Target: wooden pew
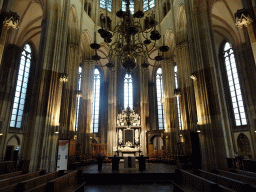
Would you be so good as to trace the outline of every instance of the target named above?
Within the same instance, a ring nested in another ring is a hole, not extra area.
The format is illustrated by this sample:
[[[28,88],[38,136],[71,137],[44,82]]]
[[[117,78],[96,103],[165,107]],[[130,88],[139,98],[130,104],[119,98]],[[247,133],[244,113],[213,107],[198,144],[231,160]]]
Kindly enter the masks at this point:
[[[256,178],[254,177],[247,176],[235,173],[232,173],[230,172],[217,169],[216,172],[217,170],[218,174],[226,177],[241,181],[249,184],[256,185]]]
[[[17,183],[28,179],[42,175],[42,174],[46,172],[44,171],[37,171],[37,172],[26,174],[17,176],[10,178],[4,179],[0,181],[0,188],[3,187]]]
[[[43,187],[42,187],[44,183],[46,187],[47,182],[48,182],[58,177],[63,175],[64,173],[64,171],[57,171],[53,173],[50,173],[40,176],[33,178],[20,182],[16,185],[16,191],[22,192],[25,191],[32,189],[32,192],[36,187],[39,191],[39,187],[37,186],[41,186],[40,189],[41,190],[43,190]]]
[[[175,169],[176,178],[174,182],[178,185],[177,186],[183,190],[187,191],[187,190],[203,192],[214,192],[219,191],[221,190],[218,184],[209,180],[203,178],[188,172],[183,170],[177,169],[176,171]],[[180,189],[175,189],[178,191],[180,191]]]
[[[247,171],[245,171],[234,169],[229,169],[230,172],[241,174],[246,176],[255,177],[256,179],[256,173],[251,172]]]
[[[15,171],[15,162],[13,161],[2,161],[4,162],[0,162],[0,175],[3,174],[5,174],[10,173]]]
[[[22,174],[22,171],[16,171],[18,172],[14,172],[6,174],[0,175],[0,181],[4,179],[10,178],[13,177],[18,176]]]
[[[199,176],[214,182],[233,190],[238,191],[256,191],[256,188],[255,188],[248,184],[234,179],[228,178],[227,177],[212,173],[201,170],[198,170],[197,173]]]
[[[46,187],[47,189],[47,191],[66,191],[69,189],[70,191],[74,191],[77,187],[81,185],[82,181],[82,179],[83,175],[82,170],[76,170],[71,172],[53,180],[49,182],[48,182]],[[71,189],[73,190],[70,190]]]
[[[0,190],[1,192],[4,191],[15,191],[12,189],[15,189],[16,184],[22,181],[45,174],[45,170],[41,170],[43,171],[39,171],[27,174],[21,175],[20,175],[13,177],[1,180],[0,183]]]

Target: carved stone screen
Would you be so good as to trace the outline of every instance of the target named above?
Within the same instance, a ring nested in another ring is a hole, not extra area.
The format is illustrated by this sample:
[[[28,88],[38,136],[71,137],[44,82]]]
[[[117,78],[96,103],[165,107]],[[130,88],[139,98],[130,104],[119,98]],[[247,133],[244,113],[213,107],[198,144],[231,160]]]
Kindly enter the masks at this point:
[[[125,143],[129,141],[130,142],[133,144],[133,130],[125,130],[125,140],[124,138],[125,142]]]

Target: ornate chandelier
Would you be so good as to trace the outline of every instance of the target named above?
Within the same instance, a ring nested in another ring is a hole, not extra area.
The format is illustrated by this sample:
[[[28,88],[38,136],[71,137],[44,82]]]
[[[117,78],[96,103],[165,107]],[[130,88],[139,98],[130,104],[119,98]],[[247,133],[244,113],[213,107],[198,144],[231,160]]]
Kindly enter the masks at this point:
[[[126,4],[126,11],[122,11],[122,9],[116,13],[116,16],[122,19],[115,27],[113,31],[109,31],[107,23],[109,18],[106,16],[104,21],[101,25],[101,29],[97,31],[107,44],[109,48],[109,52],[107,58],[102,58],[97,54],[97,50],[101,47],[96,41],[89,46],[94,49],[96,54],[92,56],[92,60],[98,61],[101,59],[108,59],[109,62],[105,65],[110,69],[114,67],[114,64],[111,62],[113,58],[118,58],[121,62],[123,68],[129,72],[133,70],[137,66],[136,62],[139,61],[143,62],[141,65],[142,68],[146,68],[150,65],[147,61],[150,59],[156,61],[160,61],[164,59],[163,54],[169,50],[169,47],[165,45],[163,37],[163,45],[159,47],[156,41],[161,39],[161,34],[155,29],[158,23],[155,19],[153,12],[149,15],[148,23],[149,29],[144,30],[140,23],[140,19],[144,17],[144,13],[140,10],[132,15],[130,9],[130,0],[125,0]],[[155,49],[159,50],[158,51],[158,55],[153,58],[150,57],[150,52]],[[111,41],[113,37],[114,42]]]

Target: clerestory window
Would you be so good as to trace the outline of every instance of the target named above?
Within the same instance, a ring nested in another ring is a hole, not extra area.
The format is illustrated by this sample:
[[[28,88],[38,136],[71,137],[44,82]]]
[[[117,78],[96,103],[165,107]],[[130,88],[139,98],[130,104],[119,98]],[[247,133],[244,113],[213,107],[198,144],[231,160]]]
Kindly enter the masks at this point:
[[[134,14],[134,0],[131,0],[130,3],[129,9],[130,9],[131,14]],[[122,1],[122,11],[126,11],[126,2],[123,0]]]
[[[112,12],[112,0],[100,0],[100,6],[101,8],[106,9],[107,7],[107,11]]]
[[[155,0],[143,0],[143,11],[147,11],[151,9],[155,6]]]
[[[31,64],[31,48],[29,44],[26,44],[23,49],[21,56],[19,68],[18,75],[15,92],[12,110],[11,120],[10,123],[10,127],[22,128],[21,127],[23,112],[24,108],[28,82],[29,77],[29,73]]]
[[[132,110],[133,108],[133,82],[131,74],[126,74],[124,80],[124,109],[127,109],[125,108],[130,107]]]

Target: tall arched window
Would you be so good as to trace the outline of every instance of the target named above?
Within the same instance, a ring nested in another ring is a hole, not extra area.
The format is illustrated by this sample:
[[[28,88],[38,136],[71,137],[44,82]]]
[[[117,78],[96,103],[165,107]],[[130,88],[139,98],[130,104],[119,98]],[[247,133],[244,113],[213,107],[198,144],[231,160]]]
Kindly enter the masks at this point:
[[[81,98],[80,100],[81,95],[77,95],[76,104],[77,105],[76,112],[76,122],[75,131],[77,131],[78,127],[79,110],[80,108],[80,102]],[[78,82],[77,91],[80,92],[81,90],[81,81],[82,71],[82,67],[79,67],[79,71]]]
[[[30,45],[26,44],[23,49],[20,61],[18,76],[16,86],[14,99],[11,118],[10,124],[10,128],[11,127],[21,128],[21,126],[25,101],[27,89],[29,74],[31,62],[31,49]]]
[[[178,114],[179,128],[181,131],[182,127],[181,117],[180,106],[180,99],[178,95],[177,97],[177,104]],[[177,72],[178,74],[177,66],[174,67],[175,82],[175,88],[178,89],[179,87],[178,83],[178,79]]]
[[[125,108],[130,107],[132,110],[133,108],[133,85],[132,78],[131,74],[126,74],[124,80],[124,109],[127,109]]]
[[[230,43],[226,42],[224,46],[224,57],[227,75],[229,86],[230,93],[232,102],[233,111],[235,119],[235,122],[236,126],[247,125],[246,115],[245,112],[243,99],[241,91],[239,79],[237,71],[236,63],[234,55],[234,52]]]
[[[163,89],[162,74],[162,70],[163,69],[159,68],[156,73],[156,84],[157,96],[157,100],[158,116],[158,125],[159,129],[164,129],[164,107],[162,102],[163,94]]]
[[[98,133],[99,125],[99,112],[100,96],[100,89],[101,79],[99,70],[96,68],[94,71],[94,88],[93,92],[94,90],[93,105],[93,121],[92,123],[93,133]]]
[[[112,12],[112,0],[100,0],[100,7],[104,9],[108,8],[106,9],[110,12]]]
[[[134,0],[131,0],[130,3],[129,9],[130,9],[131,14],[134,14]],[[122,1],[122,11],[126,11],[126,2],[123,0]]]
[[[155,5],[155,0],[143,0],[143,11],[146,11],[153,8]]]

